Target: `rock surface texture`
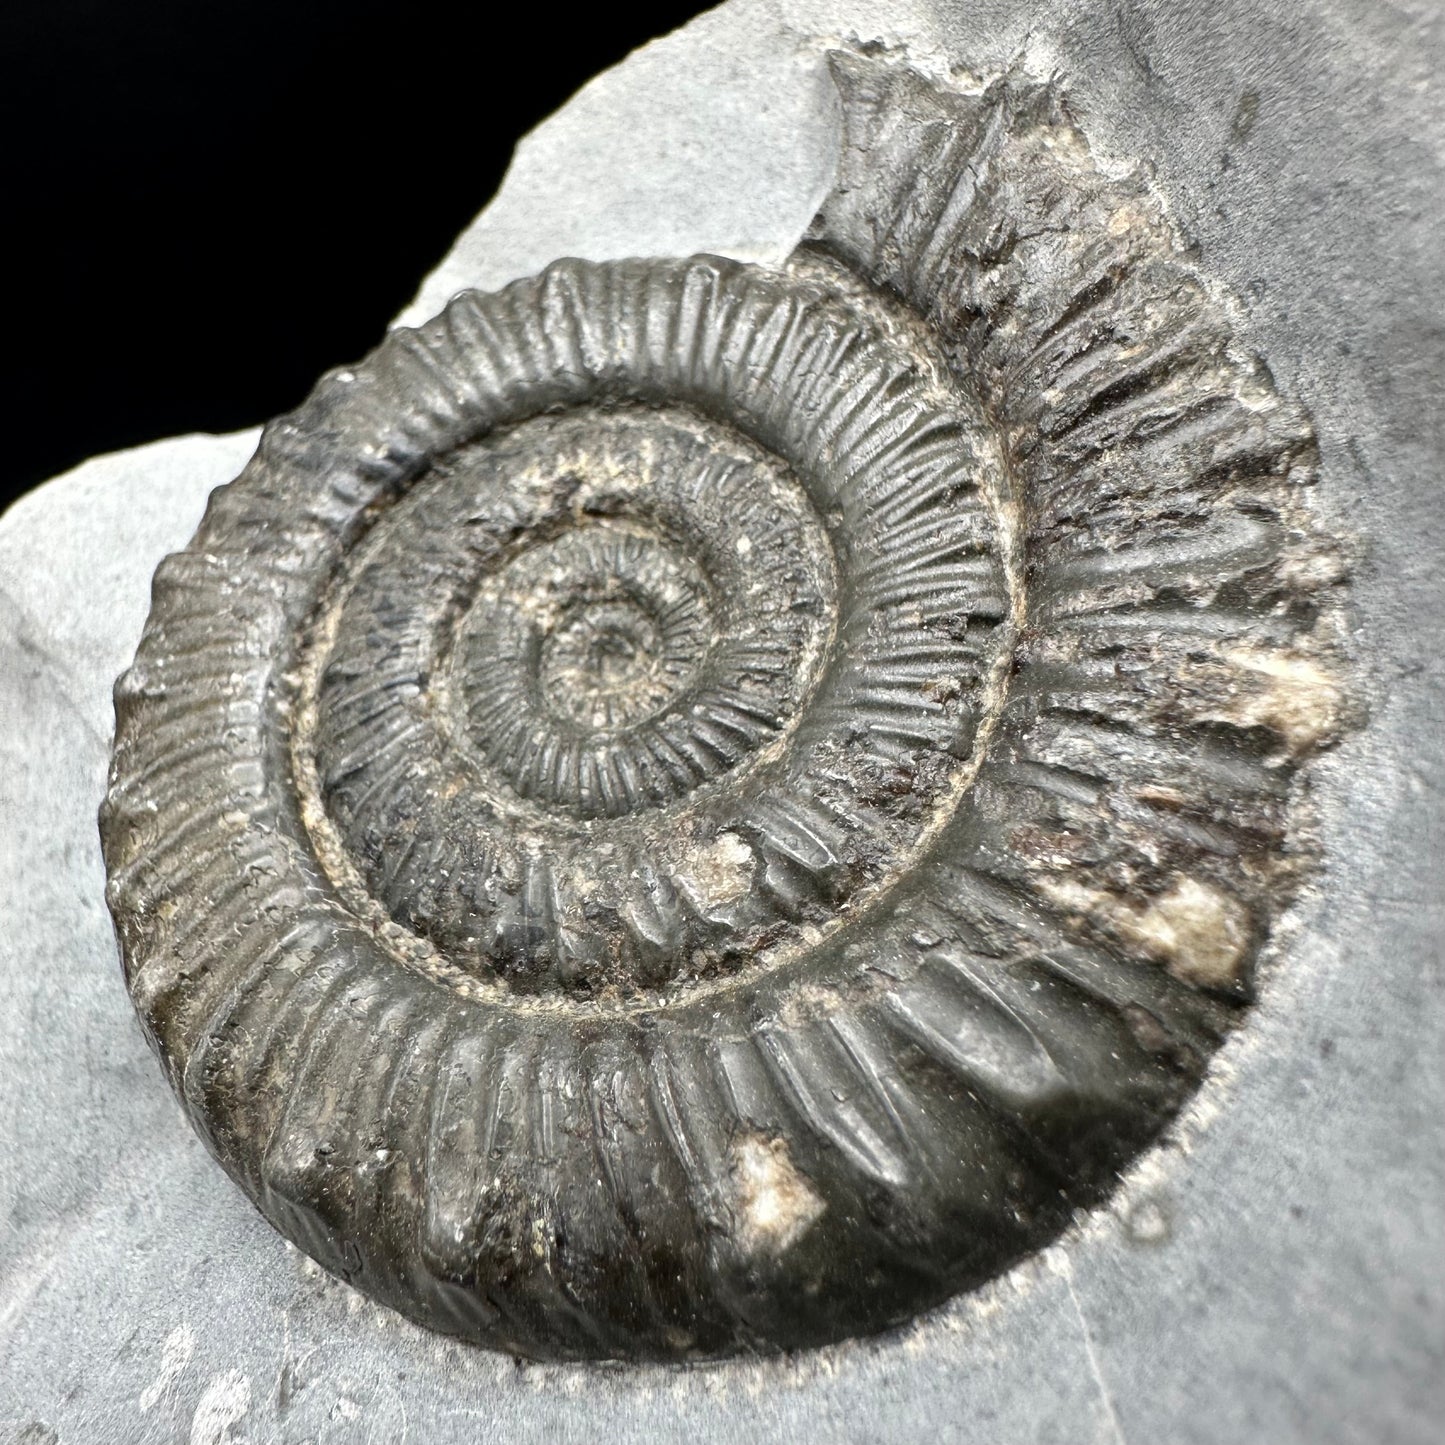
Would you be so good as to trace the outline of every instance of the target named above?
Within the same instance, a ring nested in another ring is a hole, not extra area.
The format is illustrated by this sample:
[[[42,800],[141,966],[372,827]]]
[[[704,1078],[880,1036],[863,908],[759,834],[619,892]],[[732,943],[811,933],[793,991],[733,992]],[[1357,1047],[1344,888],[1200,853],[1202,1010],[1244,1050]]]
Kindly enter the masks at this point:
[[[691,1357],[872,1337],[777,1359],[675,1370],[534,1364],[518,1370],[369,1303],[283,1245],[219,1177],[179,1121],[127,1018],[101,904],[93,821],[110,727],[106,693],[134,649],[154,564],[189,538],[208,488],[236,476],[256,438],[187,439],[92,463],[1,521],[5,1059],[0,1427],[18,1438],[1427,1439],[1440,1400],[1439,114],[1421,60],[1442,53],[1437,21],[1320,5],[1288,25],[1148,5],[1083,17],[731,4],[602,77],[535,137],[397,334],[272,429],[199,533],[161,569],[136,663],[118,690],[118,745],[105,833],[131,991],[173,1082],[213,1150],[265,1213],[332,1272],[442,1330],[538,1357]],[[607,133],[636,192],[571,184]],[[714,74],[704,122],[660,101]]]

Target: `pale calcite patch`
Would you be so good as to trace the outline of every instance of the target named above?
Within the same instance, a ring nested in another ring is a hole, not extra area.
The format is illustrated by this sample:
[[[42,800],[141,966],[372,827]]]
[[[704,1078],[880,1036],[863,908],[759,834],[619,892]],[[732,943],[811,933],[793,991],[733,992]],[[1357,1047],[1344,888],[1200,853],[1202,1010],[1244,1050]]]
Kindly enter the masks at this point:
[[[675,875],[676,883],[702,911],[729,904],[746,895],[751,890],[755,861],[752,849],[736,833],[724,832],[711,842],[692,851]]]
[[[1227,988],[1237,983],[1248,948],[1251,930],[1249,913],[1241,903],[1217,887],[1182,875],[1170,890],[1131,917],[1122,918],[1120,931],[1162,962],[1169,972],[1184,982],[1204,987]]]
[[[1263,726],[1279,737],[1290,757],[1297,758],[1329,740],[1340,728],[1344,696],[1337,681],[1314,661],[1298,653],[1240,647],[1225,653],[1224,660],[1234,672],[1226,704],[1217,711],[1221,719],[1246,727]]]
[[[736,1223],[733,1236],[746,1254],[778,1255],[793,1245],[826,1210],[826,1205],[791,1161],[785,1140],[745,1133],[732,1144],[729,1161]]]
[[[1198,987],[1227,989],[1239,983],[1246,960],[1252,931],[1250,913],[1242,903],[1212,884],[1180,874],[1167,892],[1141,903],[1067,880],[1052,880],[1042,885],[1046,895],[1062,908],[1081,915],[1136,948],[1182,982]]]

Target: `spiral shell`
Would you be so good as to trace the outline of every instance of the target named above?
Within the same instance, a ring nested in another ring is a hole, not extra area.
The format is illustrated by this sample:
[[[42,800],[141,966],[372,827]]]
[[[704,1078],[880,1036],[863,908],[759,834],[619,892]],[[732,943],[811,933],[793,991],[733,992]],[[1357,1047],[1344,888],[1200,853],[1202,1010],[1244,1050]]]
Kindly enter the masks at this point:
[[[810,1344],[885,1327],[995,1273],[1057,1233],[1168,1121],[1249,999],[1254,964],[1309,857],[1292,819],[1293,776],[1347,715],[1324,635],[1343,571],[1300,507],[1315,450],[1308,422],[1236,342],[1228,300],[1186,259],[1144,177],[1101,172],[1056,87],[1009,75],[977,95],[947,90],[894,63],[835,55],[848,136],[836,187],[804,247],[779,271],[714,258],[558,264],[493,296],[465,293],[418,331],[400,331],[269,429],[242,477],[216,493],[192,545],[162,563],[138,659],[116,687],[118,730],[102,829],[112,906],[135,1007],[178,1094],[211,1150],[275,1225],[336,1274],[430,1326],[529,1356],[675,1358]]]

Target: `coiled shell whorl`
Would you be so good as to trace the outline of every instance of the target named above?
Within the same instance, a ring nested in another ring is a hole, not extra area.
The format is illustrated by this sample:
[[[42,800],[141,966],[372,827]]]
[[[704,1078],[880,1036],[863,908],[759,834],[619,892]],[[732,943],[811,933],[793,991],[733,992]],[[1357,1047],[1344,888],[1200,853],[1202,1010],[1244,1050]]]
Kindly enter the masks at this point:
[[[118,730],[102,829],[112,906],[135,1007],[180,1098],[212,1151],[276,1227],[338,1275],[430,1326],[529,1356],[681,1358],[817,1343],[895,1324],[1049,1241],[1170,1119],[1249,1000],[1255,963],[1310,858],[1293,805],[1300,765],[1339,731],[1347,706],[1327,638],[1343,570],[1300,504],[1315,452],[1309,422],[1238,343],[1229,303],[1184,255],[1143,176],[1104,174],[1053,87],[1013,76],[964,95],[893,63],[837,55],[847,134],[837,184],[804,246],[778,271],[713,258],[557,264],[494,295],[464,294],[422,328],[397,333],[270,428],[242,477],[216,493],[192,545],[162,563],[137,661],[116,686]]]

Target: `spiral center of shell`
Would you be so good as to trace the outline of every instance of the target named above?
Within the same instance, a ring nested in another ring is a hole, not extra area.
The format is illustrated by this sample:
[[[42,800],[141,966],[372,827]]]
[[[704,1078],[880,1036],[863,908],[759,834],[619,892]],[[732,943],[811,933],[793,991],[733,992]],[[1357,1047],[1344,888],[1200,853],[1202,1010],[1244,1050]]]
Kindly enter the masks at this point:
[[[583,516],[559,537],[528,549],[498,574],[487,578],[463,623],[465,675],[460,688],[468,706],[464,727],[479,750],[512,776],[513,786],[526,795],[544,784],[517,774],[507,753],[522,749],[532,770],[576,767],[584,750],[616,752],[621,733],[659,715],[696,675],[712,646],[713,622],[707,577],[673,543],[639,528]],[[629,776],[610,796],[615,807],[627,809],[641,805],[635,777]],[[517,732],[530,717],[545,725],[547,738],[519,741]]]
[[[570,609],[567,618],[544,638],[539,672],[547,702],[555,712],[596,729],[610,728],[638,720],[656,711],[669,694],[671,669],[662,658],[664,635],[654,618],[634,602],[585,601]]]

